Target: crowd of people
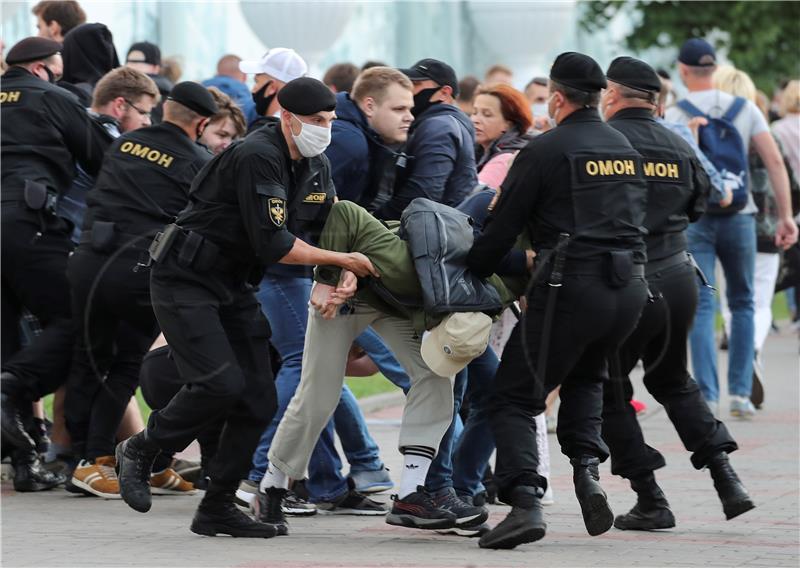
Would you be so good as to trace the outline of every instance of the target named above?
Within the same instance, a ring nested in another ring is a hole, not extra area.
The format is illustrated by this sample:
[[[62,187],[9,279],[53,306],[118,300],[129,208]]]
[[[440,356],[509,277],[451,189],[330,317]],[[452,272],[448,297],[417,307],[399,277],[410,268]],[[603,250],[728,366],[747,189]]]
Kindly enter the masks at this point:
[[[121,63],[107,25],[89,22],[75,1],[42,1],[33,8],[40,35],[18,41],[5,55],[2,82],[2,453],[13,463],[15,491],[40,491],[62,486],[71,493],[123,500],[136,511],[148,512],[155,494],[189,495],[205,490],[190,529],[197,534],[266,537],[289,534],[286,515],[385,515],[388,524],[479,537],[482,548],[510,548],[545,536],[542,506],[552,502],[547,431],[554,431],[574,470],[575,490],[588,534],[673,527],[676,521],[653,472],[666,464],[659,452],[645,444],[629,374],[642,362],[645,388],[663,405],[697,469],[708,468],[728,520],[755,507],[727,456],[739,447],[720,418],[753,419],[768,397],[762,362],[775,291],[786,290],[796,313],[800,252],[797,247],[800,165],[800,80],[786,80],[770,100],[741,69],[719,64],[713,46],[692,37],[680,49],[676,70],[687,94],[679,95],[668,72],[631,57],[617,57],[605,71],[588,55],[569,51],[557,56],[547,77],[534,77],[519,91],[511,68],[494,64],[483,78],[460,77],[449,64],[429,57],[403,69],[376,62],[335,64],[317,81],[297,50],[275,46],[256,60],[223,54],[213,78],[181,82],[179,60],[163,61],[158,45],[134,42]],[[398,447],[404,462],[399,480],[392,479],[345,377],[380,373],[406,393]],[[610,457],[612,473],[628,479],[638,500],[630,512],[614,517],[599,482],[599,464]],[[715,318],[721,308],[727,341],[729,414],[720,407]],[[511,504],[511,513],[495,528],[489,527],[487,503]],[[199,463],[174,457],[197,439],[202,452]],[[138,386],[152,412],[146,425],[134,395]],[[391,508],[368,496],[397,487]],[[41,399],[53,393],[53,414],[46,418]]]

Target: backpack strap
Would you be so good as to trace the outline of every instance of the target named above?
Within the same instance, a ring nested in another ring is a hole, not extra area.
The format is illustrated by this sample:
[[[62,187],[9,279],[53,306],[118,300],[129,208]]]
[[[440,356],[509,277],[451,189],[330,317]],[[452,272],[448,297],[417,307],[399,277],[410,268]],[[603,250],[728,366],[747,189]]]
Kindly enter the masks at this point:
[[[736,97],[734,101],[726,112],[722,118],[732,123],[736,117],[746,104],[746,100],[741,97]]]
[[[706,114],[701,111],[694,105],[686,99],[682,99],[675,104],[687,114],[692,117],[705,117],[707,118]]]

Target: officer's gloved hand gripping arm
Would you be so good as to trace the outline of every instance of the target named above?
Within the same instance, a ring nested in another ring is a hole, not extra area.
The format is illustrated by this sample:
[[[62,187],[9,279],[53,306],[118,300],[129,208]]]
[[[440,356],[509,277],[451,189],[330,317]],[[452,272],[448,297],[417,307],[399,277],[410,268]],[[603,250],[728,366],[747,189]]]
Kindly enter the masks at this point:
[[[259,260],[265,265],[276,263],[307,265],[335,265],[350,271],[359,276],[378,275],[373,265],[362,253],[341,253],[320,249],[305,242],[288,231],[286,227],[286,218],[288,211],[286,204],[287,192],[275,167],[272,163],[257,156],[252,156],[241,163],[240,172],[242,183],[237,184],[239,204],[248,238]]]
[[[43,100],[50,111],[47,115],[60,118],[54,124],[63,137],[67,147],[71,153],[89,175],[96,176],[99,172],[101,167],[104,154],[112,140],[106,131],[91,118],[78,102],[70,99],[58,93],[46,93]]]
[[[491,276],[515,243],[518,236],[530,221],[533,206],[538,194],[540,179],[533,161],[530,147],[520,151],[502,185],[500,197],[481,235],[477,237],[467,257],[467,266],[476,274],[485,278]]]

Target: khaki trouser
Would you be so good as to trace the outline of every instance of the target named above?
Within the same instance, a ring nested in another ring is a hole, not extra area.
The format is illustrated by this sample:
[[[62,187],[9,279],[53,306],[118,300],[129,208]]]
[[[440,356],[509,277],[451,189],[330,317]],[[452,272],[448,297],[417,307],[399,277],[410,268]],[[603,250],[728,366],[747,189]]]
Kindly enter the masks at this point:
[[[304,478],[312,451],[323,429],[335,410],[341,394],[348,351],[354,339],[370,326],[382,337],[410,377],[411,383],[404,410],[398,448],[414,445],[437,449],[452,419],[453,403],[453,377],[444,378],[437,375],[427,367],[420,355],[421,338],[416,335],[410,321],[383,314],[366,303],[355,301],[349,313],[339,313],[333,320],[324,320],[315,309],[310,307],[300,383],[275,434],[269,454],[269,462],[294,479]]]

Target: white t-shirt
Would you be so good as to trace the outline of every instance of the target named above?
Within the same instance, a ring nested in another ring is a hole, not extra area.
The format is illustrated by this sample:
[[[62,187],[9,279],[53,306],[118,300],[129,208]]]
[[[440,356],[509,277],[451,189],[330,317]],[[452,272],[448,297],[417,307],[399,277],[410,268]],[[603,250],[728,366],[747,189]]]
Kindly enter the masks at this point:
[[[769,132],[769,126],[765,117],[755,104],[751,101],[747,101],[733,121],[734,125],[741,135],[746,153],[749,152],[750,142],[753,137],[763,132]],[[732,95],[717,89],[689,92],[685,98],[704,113],[715,118],[722,117],[736,98]],[[676,105],[666,109],[665,116],[666,121],[687,124],[692,117]],[[747,214],[756,213],[757,209],[751,195],[748,195],[748,203],[739,213]]]

